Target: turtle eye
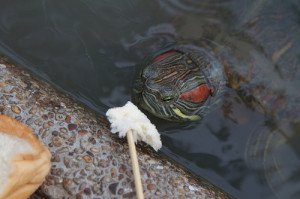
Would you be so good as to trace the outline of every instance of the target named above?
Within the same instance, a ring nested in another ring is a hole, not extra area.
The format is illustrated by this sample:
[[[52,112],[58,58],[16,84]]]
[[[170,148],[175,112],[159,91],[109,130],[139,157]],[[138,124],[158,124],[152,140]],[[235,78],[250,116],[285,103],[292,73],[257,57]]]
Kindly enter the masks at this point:
[[[164,100],[162,101],[168,102],[172,100],[174,98],[172,96],[168,96],[161,99]]]

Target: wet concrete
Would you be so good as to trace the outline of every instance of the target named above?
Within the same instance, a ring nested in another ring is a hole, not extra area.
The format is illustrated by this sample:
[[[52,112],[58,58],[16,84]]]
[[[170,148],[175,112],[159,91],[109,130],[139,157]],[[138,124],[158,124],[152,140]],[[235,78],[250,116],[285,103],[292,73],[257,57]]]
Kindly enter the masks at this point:
[[[96,114],[83,105],[76,102],[68,96],[55,89],[47,83],[37,79],[21,68],[10,63],[5,57],[0,57],[0,113],[13,117],[29,126],[45,146],[47,146],[52,154],[52,169],[41,188],[30,198],[135,198],[134,184],[127,144],[124,140],[118,138],[109,132],[109,124],[105,118]],[[152,149],[143,145],[138,145],[139,160],[145,197],[150,198],[230,198],[224,193],[204,180],[198,179],[166,158],[158,156]]]

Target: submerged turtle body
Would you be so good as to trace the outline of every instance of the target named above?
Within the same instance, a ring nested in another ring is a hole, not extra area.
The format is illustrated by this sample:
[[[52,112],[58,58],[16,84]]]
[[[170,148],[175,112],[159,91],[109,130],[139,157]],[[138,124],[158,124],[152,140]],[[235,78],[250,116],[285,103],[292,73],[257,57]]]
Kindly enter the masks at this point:
[[[133,99],[134,103],[156,116],[163,119],[176,122],[193,121],[199,120],[207,113],[211,110],[217,108],[225,89],[225,85],[230,88],[236,90],[239,96],[247,106],[265,113],[271,117],[290,118],[294,117],[298,99],[300,99],[298,93],[289,93],[285,88],[288,82],[281,78],[274,70],[272,61],[271,62],[252,46],[245,42],[231,43],[231,38],[226,38],[232,49],[220,48],[212,48],[208,44],[203,48],[197,47],[190,45],[176,45],[167,48],[147,58],[141,66],[141,70],[136,79],[133,88]],[[250,45],[246,48],[249,52],[247,57],[239,57],[246,52],[239,52],[239,48],[235,45]],[[293,81],[289,83],[295,85]]]
[[[133,93],[133,101],[144,109],[161,118],[172,121],[192,121],[199,120],[212,106],[218,102],[225,83],[224,73],[220,64],[210,53],[203,49],[185,45],[178,45],[164,50],[150,57],[145,61],[144,66],[135,82]]]

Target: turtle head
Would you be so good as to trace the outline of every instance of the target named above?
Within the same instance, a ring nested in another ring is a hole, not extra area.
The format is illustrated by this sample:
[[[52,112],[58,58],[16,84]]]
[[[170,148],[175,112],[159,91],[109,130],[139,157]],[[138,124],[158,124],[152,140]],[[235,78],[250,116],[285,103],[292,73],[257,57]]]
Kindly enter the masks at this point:
[[[204,59],[198,59],[193,54],[176,49],[172,49],[155,56],[147,62],[136,79],[133,90],[133,102],[154,115],[163,119],[174,121],[191,121],[200,120],[207,106],[207,101],[214,95],[215,89],[207,77],[203,69],[207,68],[211,64]]]

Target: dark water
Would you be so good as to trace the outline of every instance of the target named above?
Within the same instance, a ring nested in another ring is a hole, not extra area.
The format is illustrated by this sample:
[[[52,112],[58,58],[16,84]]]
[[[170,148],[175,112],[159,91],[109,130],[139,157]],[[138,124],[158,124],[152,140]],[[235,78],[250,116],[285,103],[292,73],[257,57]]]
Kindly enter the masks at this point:
[[[51,82],[98,112],[103,113],[110,107],[120,106],[130,99],[131,85],[138,65],[144,57],[168,45],[183,43],[202,47],[213,53],[225,67],[228,77],[228,84],[224,91],[222,102],[200,122],[185,124],[168,123],[152,118],[161,132],[164,146],[161,152],[186,167],[197,176],[201,176],[237,198],[300,198],[300,92],[300,2],[296,0],[276,0],[272,1],[262,0],[185,0],[163,1],[121,0],[115,1],[77,0],[52,1],[42,0],[0,0],[0,51],[29,69],[41,77]]]

